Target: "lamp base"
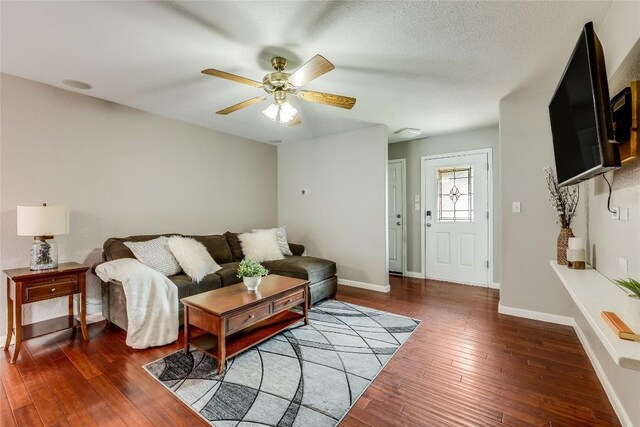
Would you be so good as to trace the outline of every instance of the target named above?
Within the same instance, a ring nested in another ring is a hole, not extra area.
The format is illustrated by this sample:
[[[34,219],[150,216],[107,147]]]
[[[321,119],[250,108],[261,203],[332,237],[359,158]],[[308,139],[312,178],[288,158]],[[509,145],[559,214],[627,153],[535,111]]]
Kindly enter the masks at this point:
[[[35,271],[53,269],[58,267],[57,243],[52,238],[48,240],[45,238],[50,236],[39,236],[35,238],[30,250],[30,270]]]

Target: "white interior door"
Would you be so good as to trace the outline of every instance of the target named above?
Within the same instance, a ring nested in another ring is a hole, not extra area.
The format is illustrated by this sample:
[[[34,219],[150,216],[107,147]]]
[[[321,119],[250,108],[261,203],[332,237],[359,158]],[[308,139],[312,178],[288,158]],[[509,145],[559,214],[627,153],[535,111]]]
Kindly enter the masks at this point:
[[[404,240],[403,236],[404,212],[404,160],[392,160],[388,162],[388,235],[389,257],[389,271],[404,274]]]
[[[423,166],[425,213],[425,276],[429,278],[468,284],[488,286],[488,244],[489,240],[488,207],[488,153],[482,153],[454,155],[448,157],[426,158]]]

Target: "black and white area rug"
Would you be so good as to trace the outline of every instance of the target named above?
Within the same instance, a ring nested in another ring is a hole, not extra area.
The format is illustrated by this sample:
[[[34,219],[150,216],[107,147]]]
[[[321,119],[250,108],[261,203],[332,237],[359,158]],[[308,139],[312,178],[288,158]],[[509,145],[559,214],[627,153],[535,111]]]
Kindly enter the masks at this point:
[[[281,427],[297,426],[312,427],[336,426],[343,417],[402,345],[418,327],[419,321],[406,317],[334,300],[329,300],[315,306],[309,313],[310,325],[298,324],[228,361],[223,375],[216,375],[216,360],[195,349],[188,354],[179,351],[146,365],[145,369],[162,384],[204,419],[216,427],[266,426]]]

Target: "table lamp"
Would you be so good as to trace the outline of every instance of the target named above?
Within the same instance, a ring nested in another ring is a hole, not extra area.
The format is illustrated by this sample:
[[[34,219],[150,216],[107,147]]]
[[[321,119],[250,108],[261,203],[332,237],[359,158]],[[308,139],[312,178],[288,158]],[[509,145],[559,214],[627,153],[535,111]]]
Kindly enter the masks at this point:
[[[69,232],[69,213],[67,207],[63,206],[47,206],[46,203],[41,206],[17,206],[17,235],[22,236],[34,236],[34,240],[30,252],[30,270],[43,270],[56,268],[58,266],[57,245],[53,238],[54,235],[66,234]]]

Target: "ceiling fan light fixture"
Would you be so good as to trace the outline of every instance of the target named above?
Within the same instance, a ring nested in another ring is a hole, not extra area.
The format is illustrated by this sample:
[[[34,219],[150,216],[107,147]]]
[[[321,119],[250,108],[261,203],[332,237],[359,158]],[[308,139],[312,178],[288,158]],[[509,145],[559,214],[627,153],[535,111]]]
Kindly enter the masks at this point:
[[[263,109],[263,114],[268,118],[273,121],[275,121],[277,117],[279,110],[278,105],[274,103],[271,103],[264,111]]]
[[[291,121],[296,116],[297,112],[297,111],[289,102],[285,101],[280,106],[280,123],[287,123]]]

